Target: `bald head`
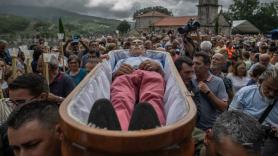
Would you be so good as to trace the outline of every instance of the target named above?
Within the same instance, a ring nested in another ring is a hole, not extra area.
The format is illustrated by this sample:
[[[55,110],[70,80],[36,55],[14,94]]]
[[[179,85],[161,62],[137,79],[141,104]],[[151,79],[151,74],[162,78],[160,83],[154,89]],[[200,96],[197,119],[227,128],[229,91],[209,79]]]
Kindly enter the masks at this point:
[[[259,60],[260,64],[267,66],[268,66],[268,65],[270,61],[270,56],[267,54],[262,54],[259,56]]]
[[[212,56],[215,57],[219,58],[224,61],[224,55],[220,53],[217,53]]]
[[[216,69],[221,68],[222,70],[222,66],[223,67],[225,63],[225,59],[223,54],[217,53],[213,55],[212,59],[211,68]]]

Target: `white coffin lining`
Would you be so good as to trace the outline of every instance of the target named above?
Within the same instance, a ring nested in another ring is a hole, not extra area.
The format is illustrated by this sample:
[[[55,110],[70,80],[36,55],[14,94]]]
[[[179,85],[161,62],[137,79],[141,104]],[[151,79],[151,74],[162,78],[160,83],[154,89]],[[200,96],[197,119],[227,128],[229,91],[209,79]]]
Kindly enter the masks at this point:
[[[112,70],[116,64],[116,60],[122,59],[128,57],[128,51],[120,50],[109,52],[110,59],[102,63],[98,68],[95,73],[79,92],[71,100],[67,111],[72,118],[78,122],[82,124],[87,124],[88,117],[93,104],[97,99],[104,98],[110,99],[110,88],[112,77]],[[171,69],[169,62],[172,57],[167,56],[165,52],[148,51],[144,56],[154,59],[162,60],[162,63],[164,67],[166,87],[164,98],[164,105],[166,117],[166,125],[172,124],[178,121],[184,117],[189,110],[189,106],[184,96],[182,96],[182,92],[178,84],[177,78],[176,78],[174,73]]]

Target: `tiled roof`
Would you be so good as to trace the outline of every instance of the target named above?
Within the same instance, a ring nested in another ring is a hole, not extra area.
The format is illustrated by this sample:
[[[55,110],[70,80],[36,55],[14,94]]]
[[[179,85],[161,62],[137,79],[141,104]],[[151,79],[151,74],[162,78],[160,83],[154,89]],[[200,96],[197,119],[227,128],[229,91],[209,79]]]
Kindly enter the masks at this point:
[[[136,16],[138,17],[166,17],[170,16],[156,11],[151,11],[144,14]]]
[[[193,18],[195,19],[198,17],[196,16],[188,16],[174,17],[170,16],[172,17],[166,17],[154,23],[154,26],[182,26],[186,24],[186,22],[187,24],[189,20]]]

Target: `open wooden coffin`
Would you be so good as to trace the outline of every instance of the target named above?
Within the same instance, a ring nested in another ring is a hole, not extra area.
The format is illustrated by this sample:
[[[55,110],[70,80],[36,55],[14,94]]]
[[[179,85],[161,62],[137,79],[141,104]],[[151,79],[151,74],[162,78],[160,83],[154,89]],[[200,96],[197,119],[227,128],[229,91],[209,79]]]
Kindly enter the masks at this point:
[[[86,77],[65,100],[60,107],[61,123],[64,134],[64,139],[62,143],[62,156],[70,156],[109,155],[136,155],[134,154],[144,155],[151,152],[151,155],[185,155],[192,156],[194,148],[191,136],[195,123],[196,108],[188,91],[182,81],[169,54],[164,52],[151,51],[147,51],[145,55],[153,59],[160,60],[163,64],[165,73],[166,89],[164,97],[165,106],[164,107],[167,118],[167,122],[166,126],[154,129],[147,130],[123,132],[124,131],[112,131],[94,128],[87,126],[87,120],[94,101],[100,98],[106,98],[110,99],[110,86],[112,78],[112,72],[117,60],[128,57],[128,51],[118,50],[109,53],[110,58],[109,60],[97,65],[95,69],[89,73]]]

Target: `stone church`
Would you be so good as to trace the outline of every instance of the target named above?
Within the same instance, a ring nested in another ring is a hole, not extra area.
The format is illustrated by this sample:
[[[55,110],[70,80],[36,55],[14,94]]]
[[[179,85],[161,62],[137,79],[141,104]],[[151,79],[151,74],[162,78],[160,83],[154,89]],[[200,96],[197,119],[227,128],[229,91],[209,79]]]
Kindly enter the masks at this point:
[[[219,33],[217,34],[221,33],[226,34],[226,35],[231,34],[231,28],[232,24],[227,21],[223,15],[223,13],[222,8],[219,13],[218,10],[220,6],[218,3],[218,0],[199,0],[199,4],[197,5],[198,9],[198,19],[201,25],[201,32],[206,33],[204,34],[212,33],[214,34]]]
[[[231,34],[231,23],[228,22],[223,15],[222,9],[218,12],[220,5],[218,4],[218,0],[199,0],[199,4],[197,5],[198,9],[198,15],[196,16],[184,16],[176,17],[167,15],[154,11],[143,14],[138,15],[135,19],[136,20],[135,25],[135,29],[140,32],[151,32],[155,31],[157,32],[171,30],[169,29],[175,30],[179,27],[180,27],[186,24],[191,18],[195,18],[196,19],[200,22],[201,26],[201,33],[204,34],[212,34],[210,33],[217,34],[223,34],[227,35]]]

